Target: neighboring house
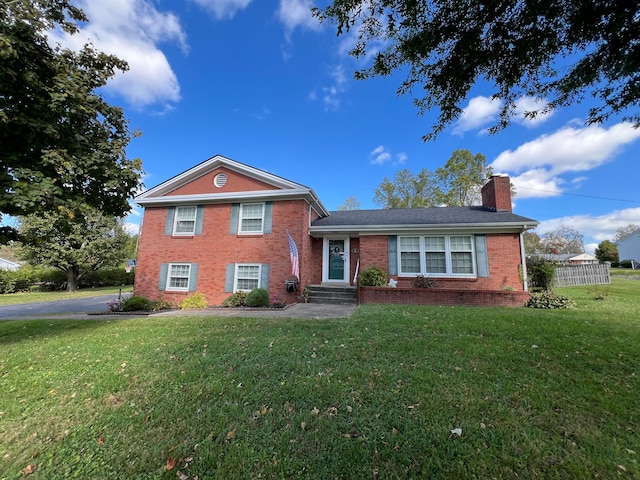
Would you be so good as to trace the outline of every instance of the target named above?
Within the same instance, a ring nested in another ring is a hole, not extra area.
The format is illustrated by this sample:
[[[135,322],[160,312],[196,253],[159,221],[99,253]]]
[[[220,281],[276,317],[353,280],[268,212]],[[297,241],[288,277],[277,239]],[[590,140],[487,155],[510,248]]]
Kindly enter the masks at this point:
[[[0,270],[5,270],[14,271],[18,270],[21,266],[21,264],[2,258],[0,258]]]
[[[583,253],[579,254],[573,253],[568,254],[537,254],[536,256],[549,261],[554,262],[561,265],[574,265],[591,264],[595,264],[599,263],[597,258],[589,254]]]
[[[619,240],[616,244],[618,248],[618,257],[620,261],[627,260],[634,260],[636,264],[640,262],[640,229],[638,229]]]
[[[135,286],[135,294],[176,302],[196,290],[205,294],[209,305],[218,305],[235,291],[261,287],[291,303],[300,300],[300,290],[311,285],[353,285],[356,272],[372,265],[383,267],[401,288],[409,285],[417,274],[437,279],[439,289],[454,291],[526,292],[526,277],[522,233],[539,223],[512,213],[509,177],[492,177],[482,189],[483,206],[341,211],[328,211],[311,188],[221,156],[215,156],[139,195],[135,201],[145,209],[140,238]],[[299,291],[287,291],[284,284],[291,277],[294,252],[299,268]]]

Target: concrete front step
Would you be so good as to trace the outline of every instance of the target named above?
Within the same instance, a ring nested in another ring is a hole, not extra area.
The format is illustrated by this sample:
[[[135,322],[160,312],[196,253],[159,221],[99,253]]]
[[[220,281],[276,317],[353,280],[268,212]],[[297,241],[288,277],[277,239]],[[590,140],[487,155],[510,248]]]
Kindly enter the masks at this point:
[[[308,300],[309,303],[340,304],[357,304],[356,293],[356,288],[348,285],[311,285],[307,287],[309,293]]]

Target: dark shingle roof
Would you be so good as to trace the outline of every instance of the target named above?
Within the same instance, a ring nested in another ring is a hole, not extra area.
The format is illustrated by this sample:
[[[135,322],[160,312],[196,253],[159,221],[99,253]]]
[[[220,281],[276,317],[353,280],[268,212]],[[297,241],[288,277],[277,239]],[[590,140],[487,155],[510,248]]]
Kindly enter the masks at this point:
[[[446,207],[424,208],[392,209],[331,211],[330,215],[312,222],[312,227],[350,227],[392,226],[403,225],[409,226],[454,225],[503,224],[538,224],[535,220],[508,212],[497,212],[489,208],[472,206],[470,207]]]

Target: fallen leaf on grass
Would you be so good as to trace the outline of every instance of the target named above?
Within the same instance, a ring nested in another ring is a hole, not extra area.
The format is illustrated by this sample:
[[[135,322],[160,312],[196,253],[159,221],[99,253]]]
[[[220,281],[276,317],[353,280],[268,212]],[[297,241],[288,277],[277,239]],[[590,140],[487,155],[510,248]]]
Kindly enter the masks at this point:
[[[302,421],[301,424],[301,429],[304,430],[305,430],[306,426],[306,422]]]
[[[456,428],[451,430],[451,434],[455,436],[461,436],[462,433],[462,429],[460,428]]]
[[[177,459],[175,458],[168,458],[165,466],[165,470],[169,470],[174,469],[177,463]]]
[[[628,470],[622,465],[617,465],[618,470],[623,471],[621,472],[625,472]]]
[[[314,407],[311,412],[313,416],[314,415],[318,415],[319,413],[319,409],[316,407]]]
[[[343,437],[348,438],[355,438],[359,436],[359,434],[357,431],[353,430],[345,434],[343,434]]]
[[[394,436],[398,434],[398,430],[394,427],[392,430],[392,435],[394,435]]]
[[[229,431],[226,436],[226,439],[229,440],[233,439],[235,435],[236,431],[236,429]]]
[[[97,443],[100,445],[104,444],[105,443],[105,439],[103,435],[100,435],[97,439]]]
[[[185,474],[180,471],[178,471],[177,470],[176,475],[179,480],[188,480],[189,476]]]
[[[34,473],[36,467],[34,464],[30,464],[28,465],[20,471],[24,475],[26,475]]]

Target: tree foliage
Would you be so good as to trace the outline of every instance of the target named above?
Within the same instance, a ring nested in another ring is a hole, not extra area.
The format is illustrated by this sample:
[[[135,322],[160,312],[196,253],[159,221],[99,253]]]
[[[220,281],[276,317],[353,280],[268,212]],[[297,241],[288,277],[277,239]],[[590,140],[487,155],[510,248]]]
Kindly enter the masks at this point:
[[[423,93],[413,100],[421,113],[434,107],[439,107],[439,119],[425,139],[433,139],[449,124],[460,116],[463,103],[475,83],[489,81],[494,87],[493,96],[503,101],[499,123],[493,128],[494,132],[508,125],[515,111],[517,100],[525,95],[549,100],[540,109],[526,113],[531,117],[593,97],[595,104],[586,115],[588,123],[599,123],[618,113],[636,125],[640,125],[640,54],[639,31],[640,3],[634,1],[576,0],[557,0],[526,2],[519,0],[486,1],[466,0],[420,1],[391,0],[334,0],[325,9],[313,9],[319,20],[334,23],[340,36],[356,29],[356,42],[350,54],[357,58],[374,57],[369,65],[355,73],[356,78],[363,79],[389,75],[396,71],[409,72],[397,91],[402,95],[416,91]]]
[[[542,237],[542,241],[546,253],[555,254],[579,254],[584,253],[584,236],[574,228],[566,225],[562,225],[554,230],[545,233]]]
[[[538,234],[535,232],[528,231],[523,233],[524,247],[525,253],[528,255],[533,255],[538,254],[546,252],[545,251],[542,240]]]
[[[360,210],[361,208],[361,202],[358,201],[355,196],[350,196],[346,199],[344,204],[338,206],[338,210],[341,211],[356,210]]]
[[[19,231],[23,241],[22,258],[32,264],[57,268],[67,274],[67,291],[75,291],[80,278],[87,273],[105,268],[120,266],[125,259],[125,248],[129,237],[124,231],[121,220],[102,213],[91,207],[84,205],[73,210],[61,207],[54,211],[20,217]]]
[[[492,175],[492,169],[486,165],[486,157],[480,153],[474,154],[465,148],[454,151],[444,166],[438,168],[433,172],[425,168],[415,174],[406,169],[401,170],[395,174],[393,181],[386,177],[375,191],[374,202],[384,208],[408,208],[431,207],[443,205],[450,206],[467,206],[481,204],[481,191],[484,179]]]
[[[603,240],[598,246],[595,250],[595,255],[597,259],[601,262],[618,262],[618,250],[615,244],[608,240]]]
[[[79,53],[48,44],[47,31],[57,28],[73,35],[77,30],[76,23],[87,21],[82,11],[72,6],[68,0],[14,0],[0,3],[0,213],[16,216],[55,209],[62,204],[71,209],[74,205],[86,203],[113,216],[121,216],[130,210],[128,200],[140,186],[141,161],[127,158],[126,148],[132,136],[121,108],[108,104],[98,92],[118,70],[127,70],[127,63],[113,56],[102,53],[87,44]]]

